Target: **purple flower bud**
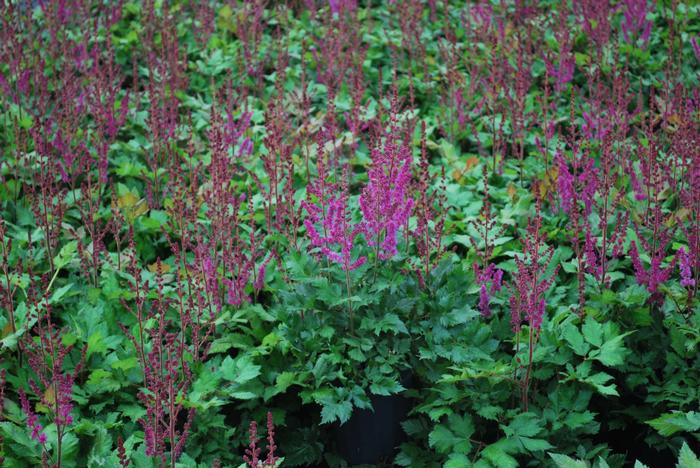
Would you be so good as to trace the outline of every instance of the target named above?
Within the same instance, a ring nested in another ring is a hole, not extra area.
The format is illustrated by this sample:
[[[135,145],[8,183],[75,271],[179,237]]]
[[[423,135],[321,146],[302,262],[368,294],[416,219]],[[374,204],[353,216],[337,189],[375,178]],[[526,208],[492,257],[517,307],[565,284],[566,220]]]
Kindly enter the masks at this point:
[[[679,264],[679,268],[681,276],[681,280],[680,285],[686,288],[694,287],[696,283],[693,277],[691,266],[691,260],[690,255],[686,252],[684,248],[680,248],[678,252],[680,259]]]

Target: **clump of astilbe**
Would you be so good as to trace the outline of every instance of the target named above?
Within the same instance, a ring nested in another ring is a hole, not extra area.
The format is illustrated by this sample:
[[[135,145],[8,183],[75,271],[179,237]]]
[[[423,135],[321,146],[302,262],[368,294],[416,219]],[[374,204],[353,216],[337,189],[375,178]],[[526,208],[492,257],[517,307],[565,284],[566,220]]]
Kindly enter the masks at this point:
[[[521,381],[522,391],[522,402],[526,412],[528,407],[528,395],[533,363],[533,354],[538,341],[546,306],[544,295],[552,284],[559,270],[559,265],[555,266],[552,275],[548,278],[544,277],[553,259],[554,248],[546,246],[544,233],[542,231],[541,202],[537,198],[535,216],[528,219],[527,233],[522,240],[523,250],[522,255],[515,257],[516,269],[513,275],[510,287],[512,294],[510,298],[511,316],[511,321],[516,337],[516,356],[519,352],[520,342],[520,329],[523,318],[529,323],[528,331],[529,341],[528,350],[529,354],[526,372]]]
[[[267,455],[264,460],[260,459],[261,448],[258,447],[257,422],[252,420],[249,427],[249,445],[246,449],[243,458],[249,468],[275,468],[280,458],[274,454],[277,447],[275,443],[274,436],[275,435],[273,422],[272,413],[268,411],[267,416]]]
[[[267,228],[268,233],[280,232],[288,241],[289,245],[298,248],[297,243],[298,228],[301,222],[301,208],[295,199],[295,165],[293,155],[301,139],[299,133],[294,133],[294,125],[290,111],[285,108],[286,104],[284,86],[287,76],[286,71],[289,60],[287,52],[279,52],[277,61],[275,87],[275,95],[268,100],[265,112],[266,130],[263,142],[267,151],[259,156],[267,177],[265,183],[258,181],[255,175],[251,174],[264,196],[264,205]]]
[[[201,195],[205,205],[205,216],[210,221],[208,228],[202,228],[201,240],[206,243],[208,252],[202,258],[209,258],[212,266],[203,271],[207,276],[206,281],[216,281],[222,294],[226,291],[226,302],[236,307],[251,300],[246,290],[249,284],[256,281],[256,262],[264,255],[262,241],[252,218],[254,213],[253,199],[249,189],[247,193],[238,193],[235,181],[245,175],[238,160],[249,155],[252,150],[252,144],[245,134],[250,121],[251,113],[243,113],[237,122],[230,117],[225,125],[219,113],[215,112],[212,115],[212,124],[208,134],[211,153],[211,161],[208,170],[211,178],[202,185]],[[245,223],[251,221],[247,230]]]
[[[475,40],[459,41],[448,20],[443,27],[445,39],[437,42],[438,50],[446,69],[445,78],[440,82],[445,83],[445,89],[440,94],[441,103],[447,111],[444,123],[439,115],[442,131],[450,141],[454,141],[456,131],[471,130],[473,117],[481,112],[487,97],[477,91],[482,83],[484,68],[481,62],[474,60],[465,60],[465,57],[470,57],[477,54],[478,43],[476,39],[481,27],[489,27],[491,19],[491,9],[482,5],[478,5],[469,9],[469,15],[463,13],[461,20],[461,25],[467,32],[467,37]],[[472,98],[482,96],[478,102],[473,102]],[[463,41],[470,53],[465,53]],[[467,71],[461,72],[460,67],[465,67]]]
[[[409,193],[412,174],[412,152],[410,146],[414,127],[409,119],[400,124],[396,100],[392,98],[392,107],[389,117],[388,129],[384,130],[379,122],[375,127],[376,132],[371,145],[371,166],[367,172],[368,182],[363,189],[359,199],[359,204],[363,217],[361,225],[369,246],[375,248],[376,259],[388,259],[398,254],[397,245],[400,229],[406,227],[415,202]]]
[[[430,273],[437,265],[442,258],[445,251],[443,240],[445,220],[447,215],[444,167],[439,179],[430,173],[427,149],[426,128],[425,122],[421,122],[421,153],[419,167],[412,187],[415,203],[414,213],[416,218],[416,227],[410,233],[416,248],[418,261],[411,261],[411,267],[415,273],[421,287],[425,287]]]
[[[529,114],[526,110],[526,99],[532,83],[532,37],[534,33],[529,22],[521,34],[525,36],[518,39],[516,67],[510,67],[507,61],[503,64],[509,68],[508,75],[512,83],[506,90],[505,96],[510,114],[511,138],[511,153],[518,159],[520,171],[520,182],[523,183],[523,167],[525,155],[525,138],[533,123],[528,120]]]
[[[423,22],[424,2],[417,0],[405,0],[391,5],[390,8],[395,7],[396,11],[391,16],[397,19],[401,33],[401,46],[406,55],[406,60],[409,73],[413,72],[412,67],[416,64],[423,64],[423,70],[422,71],[424,82],[428,83],[430,79],[426,58],[426,53],[425,40],[423,37],[425,28]]]
[[[609,0],[580,0],[573,3],[574,9],[579,18],[583,30],[586,36],[595,44],[598,57],[597,63],[601,63],[602,56],[604,47],[608,44],[611,33],[611,25],[609,19],[612,7]]]
[[[650,5],[648,5],[648,0],[624,0],[620,8],[623,8],[623,18],[621,23],[621,27],[625,41],[631,44],[636,44],[639,40],[644,46],[648,42],[653,24],[647,17],[648,12],[656,10],[656,2],[652,0]]]
[[[570,10],[567,3],[562,3],[558,9],[558,17],[553,28],[554,34],[557,40],[558,51],[546,51],[543,58],[545,63],[548,77],[554,80],[554,89],[556,93],[561,93],[565,88],[568,83],[572,81],[575,68],[575,56],[573,52],[573,40],[571,29],[568,24],[567,20]]]
[[[332,149],[326,144],[334,140],[332,132],[321,132],[317,135],[316,177],[306,186],[307,197],[302,203],[302,207],[307,214],[304,220],[304,226],[312,247],[316,249],[319,254],[334,263],[340,264],[345,272],[354,270],[366,262],[366,256],[360,256],[356,259],[352,260],[352,252],[356,237],[362,233],[363,229],[362,224],[352,224],[351,215],[348,211],[348,185],[350,174],[349,166],[345,166],[339,183],[334,175],[330,163]]]
[[[482,83],[482,92],[486,99],[485,103],[489,115],[491,139],[491,156],[493,161],[491,170],[494,172],[502,170],[504,162],[506,145],[504,136],[507,108],[504,97],[505,93],[510,92],[510,86],[508,78],[511,68],[507,60],[508,51],[504,20],[496,17],[492,23],[492,27],[485,30],[490,33],[481,39],[486,45],[489,54],[488,61],[485,67],[489,71]]]
[[[475,230],[477,236],[470,236],[470,242],[480,261],[473,264],[476,281],[480,285],[479,300],[479,309],[483,317],[491,316],[490,303],[490,296],[500,290],[502,286],[503,271],[497,268],[491,261],[495,245],[493,241],[504,232],[505,226],[497,229],[498,222],[493,212],[489,195],[488,176],[488,170],[485,164],[482,169],[482,177],[484,188],[482,198],[482,206],[478,217],[469,221],[470,226]]]
[[[264,19],[266,7],[270,0],[252,0],[252,1],[228,3],[235,6],[233,16],[236,22],[236,35],[241,45],[237,58],[237,68],[241,75],[237,77],[237,82],[246,83],[246,76],[251,77],[254,82],[248,86],[251,93],[260,93],[263,89],[264,70],[269,54],[263,53],[264,49],[261,44],[266,23]]]
[[[677,224],[683,235],[687,244],[687,249],[679,250],[682,285],[688,289],[689,295],[689,303],[697,294],[700,283],[700,144],[700,125],[693,119],[693,115],[700,111],[700,97],[688,98],[684,104],[678,107],[678,112],[680,125],[672,136],[671,151],[679,160],[679,169],[682,175],[679,179],[679,198],[682,209],[678,212],[687,211],[687,220],[677,218]]]
[[[179,304],[179,314],[175,322],[167,317],[173,312],[173,301],[164,296],[163,285],[163,266],[158,259],[155,268],[156,282],[155,298],[147,302],[146,298],[149,294],[149,284],[142,278],[135,256],[131,252],[130,273],[133,279],[129,281],[134,297],[134,309],[124,304],[136,317],[138,329],[135,334],[122,325],[122,330],[132,343],[139,358],[143,375],[143,387],[137,396],[146,410],[146,416],[139,421],[144,431],[145,454],[158,460],[159,466],[164,467],[169,459],[169,465],[173,467],[183,451],[194,416],[194,409],[187,410],[184,405],[184,398],[193,380],[190,359],[198,360],[200,356],[186,340],[193,328],[193,320],[183,303]],[[147,321],[153,322],[152,326],[147,326]],[[178,423],[182,419],[184,424]]]
[[[341,182],[334,182],[328,168],[329,151],[324,150],[323,140],[319,138],[317,162],[317,178],[307,185],[307,198],[302,203],[302,207],[307,214],[304,220],[304,226],[312,247],[320,257],[324,257],[331,262],[339,264],[344,272],[345,277],[347,297],[351,297],[351,283],[350,272],[362,266],[368,258],[362,254],[353,260],[353,249],[356,238],[364,231],[361,223],[353,224],[348,208],[348,181],[350,177],[350,170],[346,165],[343,171]],[[348,300],[347,310],[351,333],[354,333],[353,308]]]
[[[348,71],[354,64],[358,63],[354,56],[363,50],[356,10],[343,9],[343,15],[322,15],[321,20],[322,24],[318,31],[319,35],[315,39],[309,50],[314,60],[317,82],[326,86],[328,94],[328,101],[331,105],[341,85],[345,81]]]
[[[610,257],[622,257],[623,243],[629,218],[629,211],[618,209],[627,194],[618,188],[622,183],[624,169],[628,162],[629,148],[625,141],[629,132],[631,115],[627,109],[630,103],[629,84],[625,79],[621,70],[614,68],[611,88],[594,76],[594,81],[591,87],[591,96],[588,102],[588,111],[583,110],[583,123],[576,135],[579,147],[593,156],[598,162],[596,169],[597,180],[592,212],[598,218],[597,233],[592,222],[585,225],[585,250],[587,271],[595,277],[601,290],[609,285]]]
[[[586,259],[587,253],[585,249],[586,244],[592,249],[592,243],[588,219],[593,210],[593,203],[597,188],[598,174],[594,159],[590,153],[590,149],[586,146],[582,146],[575,126],[571,126],[566,139],[570,152],[563,149],[558,150],[554,160],[557,170],[557,186],[560,199],[558,209],[568,216],[568,225],[571,231],[570,240],[577,259],[578,266],[577,275],[579,299],[579,312],[582,313],[585,302],[585,285]],[[573,122],[574,109],[572,96],[570,118]],[[595,256],[595,252],[589,252],[587,257]]]
[[[73,346],[63,345],[61,330],[57,329],[52,320],[52,312],[49,300],[50,285],[47,275],[43,275],[40,286],[31,285],[28,294],[30,321],[36,321],[33,330],[35,334],[26,333],[19,343],[20,348],[27,359],[29,366],[37,378],[29,380],[28,385],[32,392],[48,411],[56,428],[56,446],[54,466],[60,467],[62,463],[63,438],[74,421],[71,413],[73,406],[73,384],[83,365],[87,348],[83,347],[81,356],[71,373],[64,370],[64,365]],[[24,388],[19,388],[19,393],[22,409],[27,418],[27,426],[31,431],[31,438],[42,444],[42,456],[49,458],[47,439],[44,429],[37,416],[31,408],[28,397]]]
[[[341,15],[346,12],[350,13],[354,12],[357,8],[357,0],[328,0],[330,10],[333,15]]]
[[[97,152],[99,178],[100,184],[106,184],[108,179],[108,153],[110,145],[114,142],[120,129],[124,124],[126,120],[130,95],[128,91],[119,96],[125,76],[119,65],[115,63],[115,53],[110,34],[106,36],[105,44],[94,45],[90,55],[92,63],[90,67],[84,67],[86,75],[90,77],[90,82],[86,91],[87,107],[95,123],[95,130],[92,143]],[[134,76],[133,80],[137,80],[137,76]],[[106,51],[102,55],[100,51]]]
[[[180,120],[180,103],[177,91],[188,88],[186,51],[181,47],[177,30],[177,22],[171,9],[165,8],[158,12],[152,0],[144,2],[143,12],[145,16],[141,22],[144,26],[141,38],[146,59],[147,77],[143,86],[148,104],[148,115],[146,120],[150,133],[150,150],[146,152],[146,161],[149,171],[144,176],[148,182],[146,186],[146,197],[150,208],[156,208],[160,206],[163,188],[166,184],[166,175],[179,163],[180,158],[176,148],[176,134]],[[136,99],[137,108],[141,98]]]
[[[673,237],[677,228],[677,222],[667,223],[668,215],[664,207],[664,191],[669,187],[678,187],[677,181],[674,176],[677,172],[674,159],[660,148],[661,142],[654,131],[651,113],[645,121],[642,137],[635,138],[641,175],[640,181],[643,195],[644,207],[640,218],[635,217],[632,225],[637,235],[638,242],[632,241],[629,252],[638,283],[646,286],[652,297],[654,303],[662,300],[658,290],[659,286],[668,279],[674,268],[678,257],[674,257],[670,265],[666,267],[662,266],[667,248]],[[648,270],[643,266],[639,253],[640,247],[649,254],[651,264]]]
[[[7,311],[8,315],[8,326],[11,333],[17,332],[17,320],[15,314],[16,309],[14,297],[19,288],[19,282],[12,280],[15,278],[21,277],[23,272],[23,264],[21,258],[17,258],[14,262],[12,253],[13,239],[7,235],[5,224],[7,221],[0,219],[0,307]]]

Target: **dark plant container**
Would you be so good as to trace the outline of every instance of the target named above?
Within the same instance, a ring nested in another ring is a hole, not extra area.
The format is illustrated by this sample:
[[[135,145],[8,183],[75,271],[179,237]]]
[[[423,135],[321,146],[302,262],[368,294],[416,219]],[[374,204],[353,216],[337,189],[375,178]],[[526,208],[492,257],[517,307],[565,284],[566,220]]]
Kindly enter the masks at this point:
[[[354,409],[351,417],[346,423],[337,427],[335,431],[335,441],[338,454],[346,460],[350,465],[373,464],[389,461],[393,458],[399,445],[406,440],[406,435],[401,426],[401,422],[405,420],[411,407],[411,400],[402,394],[386,396],[371,395],[372,410],[367,409]],[[401,379],[404,387],[409,387],[413,380],[413,375]]]

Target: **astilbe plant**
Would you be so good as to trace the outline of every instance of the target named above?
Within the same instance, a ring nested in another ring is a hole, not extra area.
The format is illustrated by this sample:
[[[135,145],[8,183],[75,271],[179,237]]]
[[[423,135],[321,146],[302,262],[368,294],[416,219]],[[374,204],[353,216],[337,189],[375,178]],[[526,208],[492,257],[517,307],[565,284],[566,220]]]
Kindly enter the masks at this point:
[[[476,281],[479,285],[479,309],[483,317],[491,316],[490,301],[490,296],[499,291],[502,286],[503,270],[496,268],[495,264],[491,262],[495,246],[494,242],[505,230],[505,226],[498,228],[498,221],[492,209],[492,204],[489,194],[488,168],[485,164],[482,168],[482,182],[484,187],[482,197],[482,204],[479,216],[468,223],[477,235],[470,236],[470,242],[479,260],[472,265]]]
[[[623,18],[621,23],[621,27],[625,41],[632,44],[639,40],[644,46],[648,42],[653,24],[652,21],[646,18],[648,13],[656,9],[656,2],[652,0],[650,5],[648,5],[648,0],[624,0],[621,6],[623,13]]]
[[[367,173],[368,182],[363,189],[359,199],[359,204],[363,219],[361,226],[369,246],[374,248],[376,259],[389,259],[397,254],[397,243],[401,228],[406,228],[415,202],[410,194],[410,185],[412,174],[412,153],[409,145],[413,127],[410,122],[405,122],[401,129],[398,118],[395,99],[393,101],[388,130],[377,127],[371,151],[372,163]]]
[[[272,413],[268,411],[267,416],[267,454],[264,460],[260,458],[261,450],[258,446],[258,429],[256,420],[251,420],[249,428],[249,446],[245,449],[244,461],[249,468],[274,468],[278,465],[279,457],[275,455],[276,446],[274,438],[275,434]]]
[[[685,239],[686,247],[679,249],[679,266],[681,277],[681,285],[687,289],[688,293],[687,303],[689,307],[700,286],[700,149],[697,143],[700,139],[700,123],[692,117],[697,114],[700,109],[700,98],[696,97],[692,98],[686,98],[684,104],[678,107],[680,126],[674,134],[671,144],[671,150],[679,160],[679,169],[682,175],[679,179],[679,199],[681,208],[678,213],[687,213],[687,219],[683,219],[677,215],[675,220]]]
[[[47,411],[56,428],[55,453],[49,453],[50,445],[38,416],[31,406],[27,392],[23,387],[18,389],[22,410],[25,414],[27,427],[31,432],[31,438],[42,446],[42,455],[46,460],[53,459],[53,465],[58,467],[62,466],[63,439],[73,422],[72,410],[73,406],[73,385],[83,365],[87,348],[83,347],[80,357],[72,371],[63,370],[73,348],[64,344],[61,331],[56,326],[52,317],[52,308],[49,301],[49,281],[45,274],[40,283],[31,285],[28,294],[29,321],[35,323],[32,330],[35,334],[25,333],[19,343],[20,349],[26,357],[30,368],[36,377],[28,379],[28,387]]]
[[[207,266],[203,271],[206,280],[218,288],[227,303],[236,306],[251,301],[248,292],[249,285],[258,286],[264,282],[264,277],[255,277],[258,271],[264,273],[265,267],[272,257],[268,255],[262,263],[263,267],[256,271],[256,264],[264,255],[262,238],[253,219],[254,209],[251,190],[243,191],[238,189],[236,182],[246,175],[239,163],[240,159],[248,156],[252,150],[252,142],[245,134],[250,121],[250,113],[244,112],[236,122],[231,116],[225,123],[217,112],[213,114],[212,124],[209,134],[209,145],[211,152],[211,162],[208,169],[210,177],[201,188],[201,196],[205,205],[204,216],[210,221],[208,229],[204,229],[200,239],[207,247],[207,252],[200,255]]]
[[[415,228],[411,230],[410,235],[416,250],[417,258],[409,261],[421,287],[426,287],[429,274],[438,264],[445,254],[445,246],[443,240],[447,215],[447,208],[445,192],[445,176],[443,167],[439,177],[430,173],[430,165],[428,157],[426,129],[425,122],[421,122],[421,149],[420,160],[416,176],[412,182],[413,197],[415,201],[414,213],[416,220]]]
[[[542,230],[541,202],[537,198],[535,215],[529,218],[526,234],[522,240],[522,254],[515,258],[516,270],[513,274],[510,286],[511,294],[510,300],[511,314],[511,321],[516,337],[516,355],[519,354],[521,322],[524,318],[528,323],[528,361],[525,373],[521,380],[522,392],[521,396],[523,407],[527,412],[534,351],[539,339],[540,332],[546,308],[545,294],[554,282],[559,269],[559,265],[555,265],[549,278],[546,276],[554,254],[554,247],[546,247],[545,234]]]
[[[677,223],[667,223],[669,216],[664,206],[663,193],[667,188],[679,185],[673,174],[679,174],[675,168],[676,160],[661,147],[662,142],[653,130],[651,118],[647,118],[644,124],[642,138],[637,138],[638,161],[641,174],[639,183],[641,191],[637,192],[636,197],[642,204],[641,216],[635,217],[632,224],[637,236],[637,241],[631,241],[629,252],[637,281],[645,286],[652,295],[652,300],[656,302],[660,301],[659,287],[668,279],[675,268],[677,256],[664,268],[663,263],[667,248],[673,237],[677,228]],[[649,254],[650,260],[650,269],[645,268],[640,257],[640,249]]]
[[[125,307],[136,316],[136,330],[133,334],[122,324],[122,329],[136,350],[143,374],[143,386],[138,395],[146,414],[139,421],[143,428],[146,455],[154,458],[161,467],[168,465],[174,467],[184,448],[194,416],[194,408],[187,409],[183,403],[193,379],[192,361],[201,357],[187,340],[192,330],[192,318],[181,302],[179,308],[173,305],[172,300],[164,296],[163,267],[159,259],[156,263],[155,298],[147,302],[151,285],[142,277],[135,255],[131,254],[129,270],[132,277],[130,283],[135,303],[133,309],[124,303]],[[173,315],[173,309],[179,312],[174,319],[167,316]]]

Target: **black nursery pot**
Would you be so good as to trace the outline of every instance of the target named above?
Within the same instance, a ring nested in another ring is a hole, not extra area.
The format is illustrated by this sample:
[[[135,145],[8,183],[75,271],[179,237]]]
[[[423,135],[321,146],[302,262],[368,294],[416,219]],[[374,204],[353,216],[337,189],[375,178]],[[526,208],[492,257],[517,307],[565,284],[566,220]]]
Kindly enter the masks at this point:
[[[401,426],[401,422],[405,419],[411,406],[410,399],[401,394],[386,396],[371,396],[371,401],[374,411],[367,409],[354,409],[351,417],[346,423],[336,428],[335,439],[337,451],[350,465],[367,464],[375,464],[389,460],[393,457],[398,446],[405,441],[406,435]],[[408,388],[413,382],[413,375],[402,376],[402,384]]]

